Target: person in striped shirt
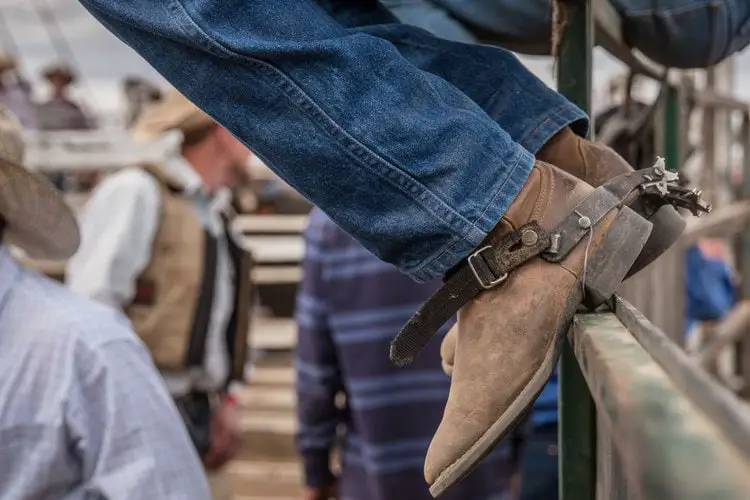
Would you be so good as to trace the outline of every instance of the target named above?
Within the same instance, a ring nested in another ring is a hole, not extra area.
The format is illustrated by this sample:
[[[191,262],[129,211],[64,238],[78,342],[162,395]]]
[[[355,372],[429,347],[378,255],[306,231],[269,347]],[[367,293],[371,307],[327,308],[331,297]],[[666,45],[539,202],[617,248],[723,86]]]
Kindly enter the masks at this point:
[[[399,369],[388,360],[389,342],[401,326],[438,287],[438,281],[420,285],[391,265],[380,261],[316,208],[305,232],[304,275],[298,296],[296,316],[299,328],[296,362],[299,431],[297,443],[304,467],[308,500],[320,500],[333,497],[343,500],[418,500],[431,498],[422,475],[422,468],[430,440],[440,421],[448,395],[450,380],[441,369],[438,351],[448,325],[428,343],[423,354],[407,367]],[[509,481],[514,466],[510,446],[500,446],[465,479],[443,497],[447,500],[499,500],[509,498]],[[340,458],[340,472],[337,477],[332,471],[332,456],[335,448]],[[341,393],[346,403],[336,405]]]

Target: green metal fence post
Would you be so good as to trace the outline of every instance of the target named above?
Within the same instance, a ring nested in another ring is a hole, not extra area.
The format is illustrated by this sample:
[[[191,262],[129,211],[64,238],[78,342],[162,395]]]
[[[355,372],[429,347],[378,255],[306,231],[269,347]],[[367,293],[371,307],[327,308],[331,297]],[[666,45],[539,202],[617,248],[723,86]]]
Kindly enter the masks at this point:
[[[567,341],[562,353],[559,371],[560,379],[560,431],[559,438],[560,500],[594,500],[596,488],[596,419],[594,403],[583,375],[570,345]],[[558,65],[558,90],[586,112],[591,112],[592,68],[592,55],[594,43],[594,27],[591,0],[565,3],[567,24],[562,35]],[[590,133],[594,130],[591,123]]]

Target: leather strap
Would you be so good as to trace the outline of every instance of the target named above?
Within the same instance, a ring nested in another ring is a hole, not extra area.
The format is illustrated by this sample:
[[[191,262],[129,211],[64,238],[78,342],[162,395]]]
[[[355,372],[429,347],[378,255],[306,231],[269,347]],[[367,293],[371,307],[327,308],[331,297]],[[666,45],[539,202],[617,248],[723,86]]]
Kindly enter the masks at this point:
[[[493,244],[482,247],[473,253],[447,277],[443,285],[417,312],[402,329],[391,344],[390,359],[398,366],[407,365],[441,326],[457,313],[462,306],[485,290],[495,287],[507,279],[510,272],[548,248],[550,244],[550,236],[536,221],[532,221]]]
[[[512,271],[533,258],[539,256],[549,262],[561,262],[601,220],[610,211],[638,198],[658,198],[661,203],[674,203],[668,196],[675,196],[677,174],[665,171],[661,158],[653,167],[624,174],[614,178],[587,195],[565,219],[552,231],[546,231],[533,221],[504,237],[497,240],[488,239],[487,245],[479,248],[446,277],[444,284],[413,316],[391,343],[390,358],[398,366],[408,365],[439,328],[459,311],[461,307],[484,291],[501,285]],[[692,198],[680,192],[685,204],[691,203],[699,209],[704,208],[694,199],[699,199],[699,192],[695,190],[689,192]]]
[[[206,342],[209,333],[211,314],[213,309],[217,269],[218,249],[218,239],[204,229],[204,250],[203,275],[194,317],[186,358],[187,366],[203,366],[206,350]]]
[[[552,246],[542,254],[542,258],[553,263],[561,262],[572,250],[601,220],[605,215],[620,204],[621,200],[616,197],[603,186],[598,188],[592,193],[584,198],[568,216],[557,226],[552,237]]]

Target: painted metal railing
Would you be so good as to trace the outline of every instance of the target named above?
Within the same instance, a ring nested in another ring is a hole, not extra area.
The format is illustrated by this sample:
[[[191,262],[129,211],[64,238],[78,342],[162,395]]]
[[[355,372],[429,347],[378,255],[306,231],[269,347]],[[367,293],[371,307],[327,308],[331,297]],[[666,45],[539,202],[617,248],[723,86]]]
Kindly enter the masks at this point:
[[[675,340],[684,335],[682,322],[684,286],[682,276],[684,246],[702,235],[735,235],[738,265],[741,274],[750,278],[750,234],[744,230],[750,218],[743,201],[690,226],[681,244],[622,289],[639,302],[638,309],[617,295],[603,312],[577,314],[562,354],[560,366],[560,498],[564,500],[612,500],[651,499],[655,500],[750,499],[750,411],[745,403],[711,377]],[[565,2],[565,18],[558,60],[558,89],[582,109],[591,112],[593,48],[597,43],[638,73],[666,82],[667,87],[659,111],[658,149],[671,170],[678,170],[685,158],[685,100],[699,106],[734,110],[742,115],[743,125],[738,139],[745,151],[743,184],[738,197],[750,201],[750,116],[747,105],[732,98],[694,90],[671,78],[664,79],[664,72],[635,55],[622,41],[619,17],[607,0],[582,0]],[[750,279],[743,280],[744,298],[750,298]],[[668,327],[670,336],[652,323],[647,316]],[[666,309],[671,319],[659,316]],[[746,369],[750,374],[750,352]]]

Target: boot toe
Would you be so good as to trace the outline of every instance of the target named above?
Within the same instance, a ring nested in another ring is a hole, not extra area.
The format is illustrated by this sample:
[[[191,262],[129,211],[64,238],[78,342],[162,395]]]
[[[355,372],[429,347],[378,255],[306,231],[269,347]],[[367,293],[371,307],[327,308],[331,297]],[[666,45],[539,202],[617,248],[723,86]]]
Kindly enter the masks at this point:
[[[465,451],[471,446],[472,442],[470,435],[461,431],[454,425],[446,425],[443,422],[440,426],[434,436],[426,455],[424,467],[424,476],[426,481],[429,485],[433,485],[443,472],[460,458]]]

